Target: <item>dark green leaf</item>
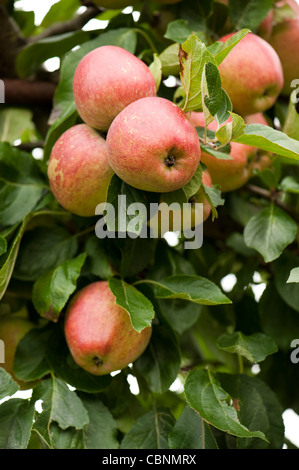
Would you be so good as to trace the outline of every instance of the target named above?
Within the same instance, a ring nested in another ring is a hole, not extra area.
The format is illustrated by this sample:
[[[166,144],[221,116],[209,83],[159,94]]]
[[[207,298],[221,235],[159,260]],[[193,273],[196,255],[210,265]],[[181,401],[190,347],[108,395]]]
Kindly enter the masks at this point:
[[[109,287],[116,298],[116,303],[127,311],[130,317],[133,328],[140,333],[144,328],[151,326],[152,320],[154,318],[155,314],[153,306],[149,299],[143,295],[140,291],[133,286],[120,279],[114,278],[109,279]]]
[[[19,389],[19,385],[15,382],[11,376],[4,368],[0,366],[0,400],[7,397],[12,395],[18,391]],[[0,346],[0,351],[1,349],[1,344]]]
[[[186,406],[173,428],[169,436],[169,440],[170,448],[175,449],[217,449],[218,447],[217,443],[210,428],[209,424],[204,421],[196,411],[187,406]]]
[[[263,0],[262,2],[259,0],[245,0],[241,2],[238,0],[229,0],[229,17],[236,30],[245,27],[254,30],[260,25],[267,15],[269,11],[273,5],[273,0]]]
[[[244,239],[247,246],[256,249],[264,258],[266,262],[271,262],[280,256],[285,248],[294,241],[297,231],[297,225],[291,217],[282,210],[273,204],[270,205],[270,206],[262,210],[250,219],[245,228],[244,233]]]
[[[65,261],[73,258],[76,253],[78,244],[77,238],[71,236],[65,228],[55,226],[50,229],[47,227],[38,227],[25,233],[17,262],[15,268],[14,277],[19,279],[35,281],[40,276],[51,269],[56,267]]]
[[[40,277],[38,278],[33,287],[32,296],[32,301],[38,313],[42,316],[53,321],[57,321],[60,313],[65,306],[71,294],[75,291],[77,284],[77,280],[79,276],[86,257],[85,252],[73,259],[66,261],[57,267],[55,269],[45,273]]]
[[[190,407],[195,409],[199,413],[201,417],[215,427],[223,431],[238,437],[254,438],[255,437],[266,440],[265,435],[261,432],[257,430],[251,431],[240,422],[238,414],[233,405],[229,403],[230,397],[226,391],[221,386],[218,379],[208,370],[194,370],[189,373],[185,385],[185,393],[187,401]]]
[[[18,398],[13,398],[6,401],[0,405],[0,449],[26,449],[29,441],[33,424],[33,419],[35,410],[33,405],[29,401]]]
[[[285,250],[282,256],[274,263],[275,281],[275,285],[278,291],[284,302],[296,311],[299,312],[299,294],[298,287],[296,283],[287,283],[291,270],[299,266],[299,257],[289,251]]]
[[[257,363],[263,361],[267,356],[276,352],[277,350],[277,346],[271,337],[259,332],[253,334],[248,336],[243,334],[242,332],[236,332],[232,334],[225,334],[219,337],[217,343],[220,348],[232,353],[234,353],[243,356],[247,359],[252,363]]]
[[[159,408],[150,411],[136,420],[130,431],[126,434],[121,443],[121,449],[169,449],[168,441],[168,437],[173,427],[175,421],[168,409]]]
[[[156,393],[162,393],[166,392],[177,376],[179,372],[181,361],[180,353],[177,342],[172,332],[164,326],[160,325],[158,326],[154,326],[150,343],[144,353],[135,361],[134,366],[139,373],[146,379],[151,390]]]

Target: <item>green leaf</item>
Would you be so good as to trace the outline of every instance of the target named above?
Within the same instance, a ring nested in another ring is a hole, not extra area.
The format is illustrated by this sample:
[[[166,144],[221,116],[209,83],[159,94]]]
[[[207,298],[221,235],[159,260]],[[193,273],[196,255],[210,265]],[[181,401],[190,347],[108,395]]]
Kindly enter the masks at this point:
[[[297,160],[299,159],[299,141],[296,140],[289,137],[283,132],[273,129],[272,127],[260,124],[251,124],[245,126],[244,132],[242,135],[232,139],[233,141],[256,147],[262,150],[292,159]]]
[[[1,236],[0,237],[0,256],[1,256],[6,253],[7,249],[7,242],[5,238]]]
[[[232,302],[225,296],[216,284],[209,280],[199,276],[191,275],[174,275],[158,282],[156,281],[144,280],[144,282],[154,283],[157,288],[155,290],[155,297],[163,299],[172,299],[170,298],[182,299],[204,305],[211,305],[228,304]]]
[[[48,426],[54,421],[57,422],[61,429],[66,429],[69,427],[73,427],[78,430],[83,429],[89,422],[88,414],[82,402],[75,391],[71,391],[68,387],[67,384],[58,378],[52,376],[52,377],[43,381],[34,388],[32,396],[32,401],[42,400],[42,413],[38,416],[34,425],[34,428],[38,430],[41,435],[46,435],[49,429],[45,429],[41,426],[46,422]]]
[[[154,327],[149,345],[143,354],[135,361],[134,366],[141,376],[145,378],[151,391],[155,393],[165,393],[177,377],[181,363],[180,351],[176,339],[171,330],[161,325]]]
[[[199,414],[188,406],[187,405],[178,419],[169,435],[169,444],[171,449],[218,449],[218,445],[214,437],[209,424],[202,419]]]
[[[149,65],[149,69],[154,77],[157,91],[158,91],[161,83],[162,75],[162,64],[158,54],[156,53],[154,53],[154,58],[153,62]]]
[[[213,49],[209,48],[208,49],[212,51],[213,54],[216,61],[216,65],[219,66],[227,56],[234,47],[247,35],[250,30],[245,28],[237,32],[230,37],[224,42],[220,42],[216,43],[218,45],[212,45]]]
[[[202,91],[204,103],[203,107],[205,115],[207,114],[208,119],[210,115],[217,120],[218,123],[222,123],[228,119],[232,110],[232,105],[230,100],[226,92],[222,88],[221,83],[221,79],[220,74],[216,65],[211,62],[206,62],[204,69],[204,77],[203,82]]]
[[[3,263],[0,269],[0,300],[4,296],[12,275],[14,269],[18,254],[21,240],[24,233],[27,222],[29,218],[27,216],[23,221],[9,248],[9,251],[5,255]]]
[[[202,97],[201,90],[202,76],[205,64],[209,62],[215,64],[215,60],[212,54],[210,53],[205,45],[199,38],[192,34],[180,47],[179,55],[180,65],[180,77],[185,92],[186,98],[183,109],[185,112],[189,111],[202,109]]]
[[[6,226],[15,224],[19,222],[28,214],[32,211],[40,199],[46,187],[36,161],[29,153],[24,152],[12,147],[7,143],[0,143],[0,192],[1,196],[0,201],[0,225]]]
[[[19,139],[23,140],[22,138],[24,133],[28,132],[33,135],[35,134],[35,126],[32,121],[33,114],[31,110],[14,107],[6,107],[0,110],[0,142],[7,142],[12,144]]]
[[[33,405],[27,400],[19,398],[13,398],[6,401],[0,405],[0,449],[26,449],[29,441],[33,424],[33,419],[35,410]]]
[[[259,302],[259,308],[260,322],[263,332],[272,338],[283,352],[288,354],[289,352],[291,341],[295,338],[299,338],[299,319],[298,312],[285,303],[277,291],[273,280],[267,286],[262,295]]]
[[[17,57],[16,64],[17,71],[20,77],[23,78],[27,77],[36,71],[40,66],[44,62],[48,59],[53,57],[53,53],[60,58],[74,47],[88,40],[89,38],[89,32],[81,30],[80,31],[70,32],[42,39],[37,42],[30,44],[22,49]]]
[[[14,381],[12,377],[4,368],[0,366],[0,400],[7,397],[12,395],[18,391],[19,389],[19,385]]]
[[[32,296],[32,300],[35,308],[40,315],[52,321],[58,321],[59,315],[65,306],[71,294],[75,291],[77,284],[77,280],[79,276],[86,257],[86,253],[82,253],[74,259],[68,260],[63,263],[51,271],[45,273],[37,279],[33,286]]]
[[[287,282],[289,278],[291,270],[299,266],[299,257],[295,254],[287,250],[285,250],[281,257],[273,264],[275,276],[274,279],[276,288],[284,302],[292,308],[297,312],[299,312],[299,293],[297,283]]]
[[[71,101],[66,107],[57,119],[53,122],[48,131],[46,136],[44,150],[44,161],[46,162],[49,160],[53,146],[61,135],[67,130],[74,125],[75,125],[78,114],[74,101]]]
[[[114,272],[109,260],[107,253],[107,248],[106,244],[95,236],[90,236],[87,241],[84,249],[87,254],[86,265],[87,263],[87,270],[93,274],[101,278],[106,280],[113,276]]]
[[[189,199],[198,192],[202,184],[202,169],[200,164],[195,173],[188,183],[184,186],[178,190],[162,194],[162,201],[169,205],[169,206],[173,203],[178,203],[182,205],[188,203]]]
[[[194,370],[188,374],[185,385],[185,394],[188,405],[199,413],[201,417],[213,426],[222,431],[235,436],[245,438],[245,437],[252,438],[257,437],[261,439],[266,440],[265,434],[257,430],[251,431],[240,422],[236,409],[229,403],[230,397],[226,391],[221,387],[218,379],[208,370]]]
[[[53,24],[59,22],[63,22],[68,20],[73,17],[81,5],[81,3],[77,0],[60,0],[60,1],[51,6],[51,7],[43,19],[40,26],[42,28],[47,28]]]
[[[117,449],[119,445],[117,438],[117,432],[116,423],[109,409],[96,397],[89,395],[80,395],[83,404],[89,415],[89,423],[83,430],[83,441],[85,449]]]
[[[168,441],[168,437],[173,427],[175,421],[169,410],[165,408],[158,408],[150,411],[136,420],[132,427],[122,440],[120,448],[123,449],[169,449]]]
[[[299,183],[295,177],[291,176],[287,176],[285,177],[284,177],[279,186],[281,190],[285,191],[286,192],[295,194],[299,194]]]
[[[297,232],[297,226],[291,217],[282,210],[273,204],[270,205],[270,206],[264,209],[250,219],[245,228],[244,233],[244,239],[247,246],[256,249],[264,258],[265,262],[271,262],[280,256],[285,248],[291,243],[293,242]]]
[[[180,68],[179,57],[179,47],[180,47],[178,43],[174,43],[169,46],[161,52],[159,56],[161,63],[162,71],[162,75],[167,77],[170,75],[178,76]]]
[[[181,44],[186,41],[193,32],[191,28],[189,27],[188,22],[187,20],[181,19],[177,19],[179,20],[170,21],[172,22],[168,23],[164,37],[176,43],[180,43]],[[198,36],[199,33],[193,33],[197,36]]]
[[[229,0],[229,18],[231,22],[237,30],[244,27],[254,30],[260,25],[267,15],[269,11],[273,5],[273,0],[263,0],[262,2],[259,0],[245,0],[241,2],[238,0]]]
[[[276,343],[272,339],[272,338],[262,333],[258,332],[248,336],[239,331],[232,334],[225,334],[219,337],[217,343],[220,348],[226,351],[237,354],[243,356],[247,359],[252,363],[257,363],[261,362],[269,355],[275,353],[278,349]]]
[[[146,297],[137,289],[133,286],[120,279],[114,278],[109,279],[109,287],[116,298],[116,304],[120,306],[126,310],[130,316],[131,322],[133,327],[136,331],[141,332],[145,328],[150,326],[155,315],[154,309],[152,304],[147,297]]]
[[[299,281],[299,267],[296,267],[291,270],[289,277],[287,281],[287,283],[298,283]]]
[[[284,438],[284,425],[282,415],[283,410],[275,394],[267,384],[257,377],[245,375],[219,374],[218,376],[222,387],[228,392],[233,399],[236,407],[239,409],[238,413],[241,421],[248,429],[253,430],[258,429],[265,435],[268,442],[255,438],[238,438],[236,444],[236,449],[257,449],[261,448],[274,449],[282,449]]]
[[[283,125],[282,130],[282,131],[290,137],[296,140],[299,140],[299,115],[296,108],[297,98],[296,94],[297,90],[295,89],[292,93],[290,97],[289,104]],[[288,7],[289,9],[289,5],[285,5]]]
[[[78,242],[77,238],[71,236],[65,228],[56,226],[50,228],[41,226],[26,232],[23,238],[22,245],[16,264],[14,273],[14,277],[23,280],[35,281],[44,273],[56,267],[65,261],[73,258],[77,251],[78,246]]]

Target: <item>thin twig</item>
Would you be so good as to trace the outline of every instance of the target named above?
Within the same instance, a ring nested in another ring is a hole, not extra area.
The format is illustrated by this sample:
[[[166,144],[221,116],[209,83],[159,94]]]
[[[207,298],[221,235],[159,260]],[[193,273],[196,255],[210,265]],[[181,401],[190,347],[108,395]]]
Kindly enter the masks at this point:
[[[43,39],[57,35],[63,34],[69,32],[76,31],[82,29],[90,20],[94,18],[101,13],[102,9],[94,5],[89,7],[80,15],[78,15],[68,21],[56,23],[52,25],[44,31],[37,36],[33,36],[28,39],[29,43],[35,43]]]

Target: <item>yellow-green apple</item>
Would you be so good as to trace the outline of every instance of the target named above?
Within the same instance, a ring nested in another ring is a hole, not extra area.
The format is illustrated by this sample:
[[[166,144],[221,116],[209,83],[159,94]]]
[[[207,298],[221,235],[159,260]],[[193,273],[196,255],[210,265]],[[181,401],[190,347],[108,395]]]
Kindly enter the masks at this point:
[[[73,90],[75,102],[78,112],[84,122],[92,127],[102,131],[107,131],[114,118],[129,104],[143,97],[152,96],[156,96],[156,86],[154,78],[148,66],[140,59],[130,52],[120,47],[108,45],[99,47],[91,51],[84,56],[79,63],[75,71],[73,81]]]
[[[53,147],[50,157],[48,168],[48,176],[51,189],[55,197],[62,207],[71,212],[83,217],[87,217],[95,215],[95,209],[98,204],[106,201],[106,194],[113,172],[108,162],[106,141],[97,131],[85,124],[77,124],[66,131],[60,136]]]
[[[188,230],[206,221],[211,213],[211,207],[209,202],[206,197],[205,192],[202,185],[212,187],[212,181],[209,172],[205,169],[202,174],[202,184],[199,189],[189,200],[189,205],[181,209],[180,208],[176,209],[169,206],[163,201],[163,194],[160,201],[159,209],[148,222],[148,224],[151,228],[153,237],[160,237],[168,231],[179,231]],[[202,204],[202,213],[200,208],[195,204]]]
[[[151,338],[152,327],[148,326],[139,333],[133,328],[129,314],[125,309],[115,303],[115,297],[111,291],[107,281],[96,281],[81,289],[72,299],[67,309],[64,328],[66,340],[74,361],[82,368],[95,375],[104,375],[117,370],[121,370],[134,361],[143,353]]]
[[[234,111],[243,116],[265,111],[274,105],[283,87],[283,72],[281,63],[278,54],[269,43],[257,35],[249,32],[231,51],[220,65],[219,70],[222,82],[222,86],[226,91],[230,97],[232,102]],[[222,37],[220,41],[224,42],[233,34],[231,33]]]
[[[23,316],[19,316],[16,314],[7,314],[0,317],[0,338],[4,343],[4,361],[6,362],[0,364],[13,378],[19,385],[21,390],[30,389],[37,382],[26,382],[15,376],[14,369],[14,361],[17,347],[19,343],[29,331],[36,327],[36,324]]]
[[[98,6],[108,9],[122,9],[128,6],[132,6],[139,0],[93,0],[93,3]]]
[[[141,190],[164,193],[176,190],[182,187],[192,178],[199,164],[201,152],[199,140],[196,130],[182,110],[170,100],[159,97],[146,97],[134,102],[125,108],[115,119],[109,129],[107,137],[108,160],[115,173],[126,183]]]
[[[299,41],[299,17],[295,19],[288,19],[273,25],[272,32],[268,40],[271,45],[275,50],[280,58],[283,70],[284,78],[284,85],[282,91],[282,95],[290,95],[294,89],[294,84],[292,85],[293,80],[299,79],[298,43]]]
[[[251,175],[251,171],[249,165],[250,160],[254,159],[256,152],[256,148],[235,142],[231,142],[230,159],[226,159],[218,158],[203,151],[201,155],[201,160],[206,166],[213,182],[213,184],[220,185],[221,191],[226,192],[236,190],[245,184],[249,179]],[[204,127],[204,114],[201,112],[191,112],[189,118],[191,123],[196,127]],[[217,131],[217,124],[215,120],[207,126],[210,131]],[[230,117],[227,122],[231,120]]]

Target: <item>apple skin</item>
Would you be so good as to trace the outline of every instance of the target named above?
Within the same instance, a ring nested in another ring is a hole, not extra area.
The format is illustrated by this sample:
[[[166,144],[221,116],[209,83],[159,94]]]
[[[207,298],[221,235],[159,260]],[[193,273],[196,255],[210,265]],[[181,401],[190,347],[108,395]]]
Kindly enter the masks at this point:
[[[107,45],[94,49],[83,57],[79,63],[75,71],[73,81],[73,90],[75,103],[79,114],[83,121],[90,126],[102,131],[107,131],[114,118],[127,106],[134,101],[144,97],[156,95],[156,84],[153,76],[146,64],[137,57],[128,51],[120,47]]]
[[[220,65],[219,70],[222,82],[222,86],[230,97],[233,105],[234,112],[244,116],[264,111],[273,106],[283,87],[283,72],[281,63],[278,54],[269,43],[257,35],[249,32],[232,50]],[[220,41],[225,42],[233,33],[221,37]]]
[[[127,107],[116,117],[108,131],[107,137],[108,159],[113,170],[124,182],[138,189],[154,192],[168,192],[176,190],[185,185],[193,176],[200,161],[201,151],[197,132],[181,109],[169,100],[158,97],[147,97],[134,102]]]
[[[296,19],[289,19],[277,24],[273,26],[272,33],[268,40],[271,45],[276,51],[280,59],[282,65],[284,77],[284,85],[282,90],[282,94],[287,96],[291,94],[294,89],[291,85],[292,81],[299,78],[298,46],[299,38],[299,17]]]
[[[152,326],[144,328],[140,333],[133,329],[129,315],[127,311],[115,303],[115,297],[109,288],[107,281],[96,281],[83,288],[74,296],[69,305],[66,312],[64,328],[66,341],[75,362],[84,369],[94,375],[105,375],[117,370],[121,370],[134,361],[141,355],[149,343],[152,332]]]
[[[96,131],[85,124],[77,124],[63,133],[56,142],[51,153],[48,168],[48,176],[51,189],[55,197],[62,207],[71,212],[80,216],[85,217],[94,216],[96,206],[106,200],[106,194],[113,172],[108,162],[106,142]]]
[[[0,339],[4,341],[5,349],[5,363],[0,365],[2,367],[8,372],[19,385],[21,390],[31,389],[37,382],[26,382],[17,378],[13,372],[13,368],[16,351],[18,344],[23,338],[31,329],[36,328],[36,324],[30,321],[26,317],[12,314],[7,314],[0,317]]]
[[[104,8],[113,10],[114,9],[122,9],[128,6],[132,6],[139,0],[93,0],[93,3],[98,6]]]
[[[230,142],[231,148],[230,155],[232,159],[219,159],[205,152],[202,151],[201,160],[206,166],[212,179],[214,185],[221,185],[221,191],[226,192],[233,191],[241,187],[250,179],[251,173],[249,166],[249,161],[255,157],[256,152],[256,148],[235,142]],[[191,112],[189,118],[191,123],[196,127],[204,127],[204,114],[201,112]],[[217,124],[215,120],[212,123],[208,125],[208,130],[217,131]],[[230,117],[223,125],[230,121]]]

